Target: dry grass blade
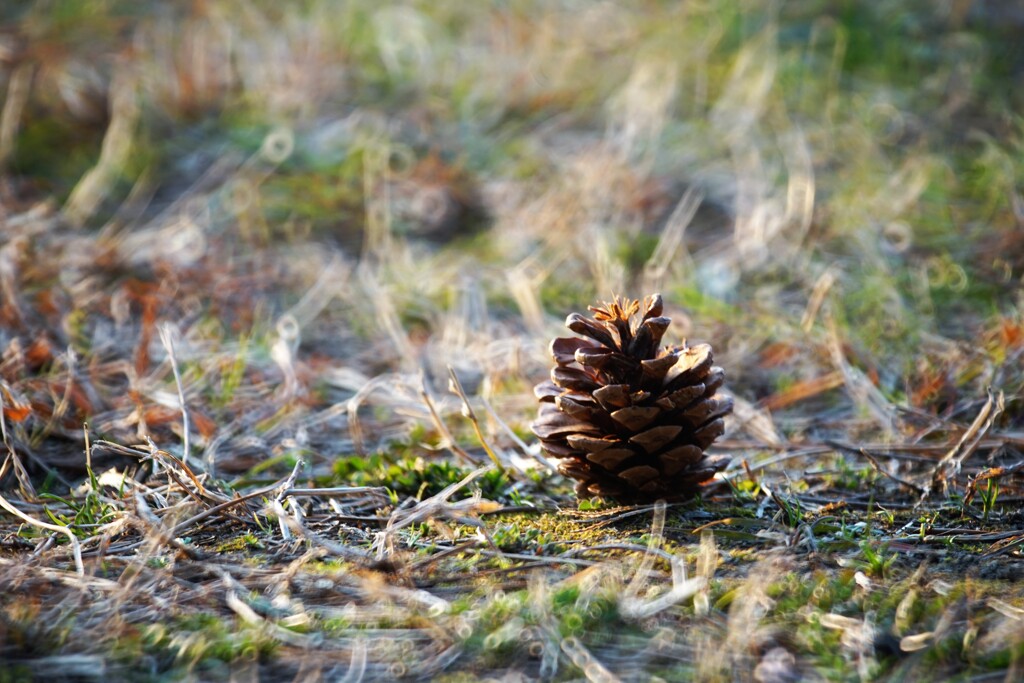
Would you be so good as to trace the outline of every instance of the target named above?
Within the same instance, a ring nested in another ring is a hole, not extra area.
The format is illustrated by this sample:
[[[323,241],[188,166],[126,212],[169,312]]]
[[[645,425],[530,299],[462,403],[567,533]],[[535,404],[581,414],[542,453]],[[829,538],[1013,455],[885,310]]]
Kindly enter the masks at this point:
[[[31,62],[26,62],[17,66],[9,78],[6,95],[3,108],[0,114],[0,166],[7,166],[15,147],[17,133],[21,125],[23,112],[28,101],[33,78],[37,65]]]
[[[822,305],[825,301],[828,293],[836,282],[836,272],[834,268],[827,268],[816,280],[800,323],[801,328],[805,333],[809,333],[812,329]]]
[[[173,534],[173,529],[166,528],[162,521],[153,511],[142,494],[135,492],[134,499],[136,504],[135,511],[138,519],[147,531],[147,538],[156,545],[169,545],[194,560],[205,559],[203,553]]]
[[[995,395],[990,387],[987,391],[987,400],[969,427],[963,434],[953,448],[949,450],[937,464],[933,470],[930,481],[922,493],[921,502],[937,487],[944,489],[950,477],[955,477],[959,474],[963,461],[973,453],[1005,408],[1005,398],[1002,391]]]
[[[619,683],[621,679],[604,666],[578,638],[570,637],[561,641],[561,649],[573,664],[582,671],[587,680],[591,683]]]
[[[447,368],[449,376],[449,390],[457,395],[460,399],[462,403],[462,415],[469,420],[477,437],[488,456],[500,472],[504,473],[505,469],[499,457],[491,447],[484,436],[474,411],[453,367],[449,365]]]
[[[836,442],[829,443],[841,451],[855,454],[865,458],[870,464],[873,469],[880,474],[920,495],[926,494],[926,488],[897,476],[884,467],[874,455],[864,448],[858,448],[852,447]]]
[[[73,531],[66,526],[60,526],[41,521],[17,509],[7,499],[0,495],[0,507],[21,520],[35,527],[63,534],[67,537],[71,547],[77,574],[81,577],[85,577],[85,571],[80,543]]]
[[[12,467],[23,495],[27,500],[37,500],[37,495],[28,473],[14,447],[8,434],[6,416],[7,404],[12,398],[6,384],[0,381],[0,436],[7,451],[7,455],[0,469],[0,481],[3,481],[8,465]]]
[[[886,397],[875,387],[862,371],[850,364],[846,357],[838,329],[834,320],[828,316],[829,349],[833,362],[843,377],[844,383],[851,397],[874,417],[880,427],[890,431],[896,422],[894,408]]]
[[[118,174],[128,162],[141,109],[135,76],[130,67],[123,65],[116,70],[110,86],[111,90],[110,102],[111,120],[103,139],[102,149],[97,164],[78,182],[64,206],[64,214],[72,224],[80,226],[95,214],[103,200],[110,192]]]
[[[270,635],[274,639],[287,644],[304,649],[309,649],[315,646],[319,639],[314,636],[309,636],[283,627],[275,622],[263,618],[239,597],[238,591],[243,588],[231,576],[226,570],[221,570],[222,583],[227,587],[224,596],[225,603],[241,620],[250,625],[261,629]]]
[[[772,395],[760,402],[760,406],[767,410],[777,410],[811,398],[825,392],[843,385],[845,380],[842,372],[834,372],[826,375],[797,383],[786,390]]]
[[[175,328],[168,324],[159,326],[159,337],[168,355],[175,381],[180,409],[182,416],[182,464],[187,465],[190,452],[190,427],[189,416],[174,346],[174,337],[177,333]]]
[[[496,547],[483,525],[475,516],[482,512],[500,509],[500,504],[482,499],[478,496],[451,504],[448,500],[456,493],[490,470],[492,466],[488,465],[475,470],[459,481],[446,487],[437,494],[418,503],[409,509],[398,508],[391,515],[384,531],[378,533],[374,544],[378,560],[394,552],[394,533],[413,524],[436,518],[445,518],[476,527],[481,530],[492,546]]]
[[[429,414],[434,425],[442,437],[442,445],[450,450],[455,455],[466,464],[475,465],[477,464],[476,460],[470,456],[468,452],[457,443],[447,426],[442,419],[437,410],[434,403],[427,390],[424,376],[421,374],[419,378],[420,387],[419,391],[421,399],[427,407]]]
[[[694,596],[706,586],[707,578],[703,576],[687,579],[684,561],[673,555],[663,553],[660,548],[664,541],[664,530],[666,506],[663,500],[654,505],[652,525],[649,540],[640,564],[637,568],[633,578],[626,587],[619,601],[619,609],[624,616],[631,619],[642,619],[651,617],[677,604]],[[666,556],[672,569],[672,585],[669,590],[656,597],[650,598],[641,598],[639,593],[647,588],[647,583],[655,558],[659,554]]]

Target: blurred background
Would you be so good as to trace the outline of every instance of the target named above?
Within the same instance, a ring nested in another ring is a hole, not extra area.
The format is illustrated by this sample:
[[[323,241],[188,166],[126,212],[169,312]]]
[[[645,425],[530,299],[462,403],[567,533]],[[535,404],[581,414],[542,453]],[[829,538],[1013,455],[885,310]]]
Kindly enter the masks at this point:
[[[452,364],[470,395],[487,400],[486,432],[500,446],[531,439],[532,385],[548,372],[547,344],[567,314],[614,295],[663,294],[674,323],[667,340],[711,341],[739,404],[725,442],[760,448],[827,434],[888,439],[929,428],[935,418],[971,421],[991,384],[1006,390],[1010,427],[1021,425],[1024,132],[1024,9],[1014,1],[697,0],[684,2],[415,2],[202,0],[161,3],[109,0],[14,0],[0,8],[0,352],[7,426],[35,471],[63,476],[81,467],[82,421],[105,438],[131,444],[150,434],[163,448],[182,453],[179,402],[170,355],[174,351],[192,421],[191,456],[224,476],[305,457],[326,477],[340,458],[438,442],[420,392],[424,386],[446,415],[461,404],[447,392],[447,366]]]
[[[1024,406],[1024,5],[1018,0],[583,0],[446,2],[358,0],[0,0],[0,508],[0,680],[399,680],[559,679],[624,680],[1019,680],[1023,637],[1020,601]],[[661,291],[672,323],[665,343],[710,342],[736,406],[712,452],[732,455],[732,465],[687,506],[622,508],[573,496],[571,484],[547,470],[528,426],[538,410],[531,388],[550,373],[548,345],[569,313],[616,295],[638,298]],[[449,366],[464,388],[464,400],[449,390]],[[487,443],[506,471],[488,468]]]

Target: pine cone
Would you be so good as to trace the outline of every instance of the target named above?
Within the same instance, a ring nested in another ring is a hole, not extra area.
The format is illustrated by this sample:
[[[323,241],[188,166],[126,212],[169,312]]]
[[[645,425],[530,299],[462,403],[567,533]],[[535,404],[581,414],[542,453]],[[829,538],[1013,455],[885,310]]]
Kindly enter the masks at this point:
[[[549,380],[534,387],[540,403],[538,418],[531,426],[546,453],[559,461],[559,472],[578,481],[575,492],[582,498],[596,495],[627,503],[659,499],[677,501],[693,498],[700,486],[728,463],[728,458],[706,456],[704,450],[724,432],[723,416],[732,410],[732,399],[715,394],[724,381],[724,370],[713,366],[710,345],[658,347],[671,319],[662,316],[663,300],[658,293],[644,300],[642,316],[640,302],[616,298],[602,308],[592,307],[593,320],[574,312],[567,317],[566,327],[585,337],[555,338],[550,349],[556,363]]]

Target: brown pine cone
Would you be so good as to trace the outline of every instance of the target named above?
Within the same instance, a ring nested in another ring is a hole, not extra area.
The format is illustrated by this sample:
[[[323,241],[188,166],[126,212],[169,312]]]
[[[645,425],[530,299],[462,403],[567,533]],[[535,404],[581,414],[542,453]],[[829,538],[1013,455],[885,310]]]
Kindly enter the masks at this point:
[[[671,321],[662,315],[662,297],[657,293],[641,302],[616,298],[602,308],[592,307],[593,320],[576,313],[568,315],[565,326],[584,337],[554,338],[550,349],[555,363],[550,380],[538,384],[534,391],[541,403],[532,431],[540,438],[543,451],[559,461],[559,472],[578,481],[575,491],[579,497],[601,496],[625,503],[663,499],[671,501],[689,500],[699,491],[700,485],[726,466],[729,458],[705,455],[704,450],[724,432],[723,416],[732,410],[733,399],[715,394],[725,380],[722,368],[713,366],[710,345],[658,347]]]

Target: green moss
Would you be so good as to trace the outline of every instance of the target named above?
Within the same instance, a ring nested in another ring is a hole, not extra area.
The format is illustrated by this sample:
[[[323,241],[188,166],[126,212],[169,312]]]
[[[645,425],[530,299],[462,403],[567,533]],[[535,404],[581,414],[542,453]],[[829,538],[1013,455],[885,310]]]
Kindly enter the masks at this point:
[[[173,669],[188,671],[202,671],[214,666],[209,660],[231,663],[240,660],[252,661],[272,655],[276,648],[275,642],[255,628],[237,624],[213,614],[195,613],[179,617],[171,624],[152,624],[143,630],[142,641],[147,652],[170,663]]]
[[[430,460],[420,457],[400,457],[393,460],[389,454],[378,453],[366,458],[357,456],[337,459],[333,466],[336,485],[377,486],[387,487],[399,498],[413,497],[420,500],[436,495],[447,487],[464,479],[472,470],[458,466],[448,461]],[[504,474],[496,470],[491,470],[478,477],[471,485],[454,496],[453,501],[472,495],[474,490],[479,490],[484,498],[500,501],[509,500],[511,483]]]
[[[263,548],[263,544],[255,534],[251,533],[245,533],[228,541],[224,541],[217,545],[216,552],[220,553]]]

